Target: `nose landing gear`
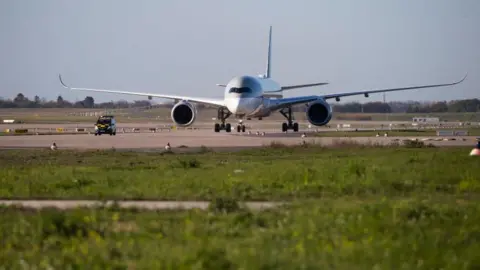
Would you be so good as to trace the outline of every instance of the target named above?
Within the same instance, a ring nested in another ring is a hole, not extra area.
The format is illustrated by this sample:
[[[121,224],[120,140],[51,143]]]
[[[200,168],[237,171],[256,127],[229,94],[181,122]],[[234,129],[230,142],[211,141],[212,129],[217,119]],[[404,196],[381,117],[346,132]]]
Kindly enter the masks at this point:
[[[221,124],[217,123],[215,123],[214,127],[214,131],[216,132],[220,132],[220,130],[224,130],[228,133],[232,132],[231,131],[231,124],[229,123],[225,123],[226,119],[232,114],[224,107],[220,107],[218,110],[218,114],[217,118],[221,120]]]
[[[287,123],[282,123],[282,132],[287,132],[287,130],[291,129],[295,132],[298,132],[299,128],[299,126],[297,122],[294,123],[293,120],[293,113],[291,107],[288,107],[288,108],[281,109],[279,112],[287,119]]]
[[[245,132],[245,125],[241,124],[237,125],[237,132]]]

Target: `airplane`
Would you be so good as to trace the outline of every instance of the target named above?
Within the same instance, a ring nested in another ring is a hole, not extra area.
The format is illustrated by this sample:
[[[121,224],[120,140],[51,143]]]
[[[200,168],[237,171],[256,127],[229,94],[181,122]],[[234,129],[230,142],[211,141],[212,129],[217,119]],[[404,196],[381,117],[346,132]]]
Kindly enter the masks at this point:
[[[147,96],[150,100],[154,97],[174,100],[175,104],[171,111],[171,119],[178,127],[188,127],[195,122],[197,115],[197,110],[194,103],[206,104],[217,108],[217,118],[221,123],[214,123],[214,132],[224,130],[228,133],[231,132],[231,124],[225,121],[232,115],[240,122],[237,126],[237,132],[245,132],[245,126],[242,120],[256,118],[260,120],[278,111],[286,118],[286,122],[282,123],[282,133],[291,130],[298,133],[299,125],[293,118],[292,106],[305,103],[307,120],[314,126],[323,126],[329,123],[333,115],[331,106],[326,100],[334,99],[338,102],[342,97],[361,95],[367,97],[371,94],[425,88],[449,86],[455,85],[464,81],[468,73],[460,80],[452,83],[423,85],[406,87],[375,90],[367,90],[334,94],[301,96],[284,98],[282,92],[294,89],[326,85],[328,82],[292,85],[279,85],[272,77],[272,25],[269,29],[268,52],[265,73],[257,76],[243,75],[232,78],[227,84],[216,84],[224,89],[224,99],[216,98],[191,97],[117,90],[69,87],[64,83],[60,73],[59,78],[61,84],[67,89],[75,90],[143,96]]]

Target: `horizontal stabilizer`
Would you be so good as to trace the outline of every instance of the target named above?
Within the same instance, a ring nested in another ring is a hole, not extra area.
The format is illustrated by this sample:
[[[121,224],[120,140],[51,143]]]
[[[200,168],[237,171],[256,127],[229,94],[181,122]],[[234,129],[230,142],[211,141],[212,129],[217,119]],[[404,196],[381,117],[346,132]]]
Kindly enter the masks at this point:
[[[324,82],[320,83],[306,84],[297,85],[283,86],[282,85],[281,90],[279,90],[277,91],[287,90],[301,88],[311,87],[316,86],[326,85],[330,83]]]
[[[279,93],[281,94],[273,93],[268,93],[268,92],[264,94],[263,97],[270,98],[283,98],[283,94]]]

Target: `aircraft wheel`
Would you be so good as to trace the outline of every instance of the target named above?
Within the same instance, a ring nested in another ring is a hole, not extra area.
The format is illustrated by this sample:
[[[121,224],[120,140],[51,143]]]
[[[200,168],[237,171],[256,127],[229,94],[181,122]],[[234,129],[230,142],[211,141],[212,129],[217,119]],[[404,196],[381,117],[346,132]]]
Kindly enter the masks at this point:
[[[298,123],[294,123],[293,126],[293,128],[294,132],[298,132],[299,128],[299,127]]]
[[[226,131],[227,133],[231,132],[231,124],[229,123],[228,122],[225,126]]]
[[[282,132],[286,132],[288,130],[288,126],[287,123],[284,122],[282,125]]]
[[[214,127],[214,131],[217,132],[221,131],[220,130],[220,124],[216,123]]]
[[[241,130],[241,126],[239,125],[237,125],[237,132],[240,132]]]
[[[246,129],[244,125],[243,124],[241,128],[243,133],[244,131],[245,133],[245,129]]]

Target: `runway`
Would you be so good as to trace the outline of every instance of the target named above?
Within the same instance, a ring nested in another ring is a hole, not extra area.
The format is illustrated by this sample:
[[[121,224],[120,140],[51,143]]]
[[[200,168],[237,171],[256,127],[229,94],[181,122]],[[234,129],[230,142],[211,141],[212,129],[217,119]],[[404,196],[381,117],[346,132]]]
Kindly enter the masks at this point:
[[[18,206],[26,208],[42,209],[45,208],[55,208],[63,210],[81,207],[87,207],[110,206],[115,203],[122,208],[137,208],[151,210],[182,209],[207,209],[210,203],[206,201],[106,201],[84,200],[0,200],[0,205],[5,206]],[[276,207],[285,203],[280,202],[241,202],[239,204],[253,210],[259,210]]]
[[[70,123],[38,123],[6,124],[0,123],[0,131],[7,129],[20,129],[24,128],[31,129],[49,129],[64,128],[68,129],[83,128],[88,128],[92,129],[94,126],[95,120],[90,123],[86,122]],[[344,121],[332,120],[328,126],[335,127],[339,124],[350,123],[352,127],[365,128],[379,127],[382,125],[387,126],[392,123],[397,125],[404,124],[409,124],[409,122],[399,121]],[[120,122],[117,124],[117,128],[123,128],[127,129],[132,128],[151,128],[155,127],[162,128],[174,125],[171,121],[152,121],[150,122],[127,122],[129,123]],[[283,120],[247,120],[242,123],[254,130],[261,129],[280,130]],[[206,121],[202,120],[195,123],[190,127],[213,130],[215,121]],[[300,128],[306,128],[310,122],[303,120],[298,121]],[[234,128],[239,121],[230,121],[230,122]],[[328,127],[317,127],[321,130],[328,130]]]
[[[0,137],[0,148],[48,148],[54,141],[60,149],[163,149],[168,142],[173,149],[178,148],[186,149],[191,148],[207,147],[213,149],[233,149],[265,146],[275,142],[281,143],[287,145],[296,145],[300,144],[304,141],[310,143],[319,143],[323,145],[330,145],[339,140],[350,140],[362,143],[373,143],[388,144],[399,140],[412,139],[409,137],[356,137],[352,138],[336,137],[313,137],[312,133],[306,132],[307,138],[301,138],[302,131],[297,133],[293,132],[284,133],[259,130],[260,133],[265,132],[264,136],[255,134],[256,131],[251,134],[235,132],[227,133],[223,131],[216,133],[211,130],[179,130],[175,131],[165,131],[153,133],[119,133],[115,136],[104,135],[100,136],[95,136],[91,134],[67,135],[43,135],[21,136],[4,136]],[[473,145],[475,138],[471,137],[458,137],[453,141],[431,141],[427,142],[439,146],[462,146]],[[416,137],[421,141],[422,137]]]
[[[54,141],[60,149],[163,149],[166,144],[170,143],[172,149],[179,148],[185,149],[192,148],[207,147],[213,149],[232,149],[267,146],[273,142],[277,142],[287,145],[296,145],[300,144],[304,141],[308,143],[319,143],[323,145],[330,145],[339,140],[350,140],[361,143],[372,143],[389,144],[396,140],[400,140],[411,139],[408,137],[357,137],[353,138],[331,137],[313,137],[308,132],[306,138],[301,137],[302,132],[294,133],[266,132],[264,136],[260,135],[234,132],[230,133],[220,132],[219,134],[209,130],[186,130],[181,131],[162,132],[152,133],[120,133],[115,136],[104,135],[100,136],[94,136],[93,134],[73,135],[56,135],[6,136],[0,137],[0,148],[48,148]],[[458,138],[454,141],[430,141],[428,142],[438,146],[465,146],[474,144],[474,138],[466,137],[465,142]]]

